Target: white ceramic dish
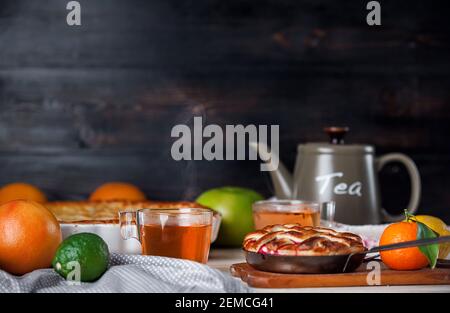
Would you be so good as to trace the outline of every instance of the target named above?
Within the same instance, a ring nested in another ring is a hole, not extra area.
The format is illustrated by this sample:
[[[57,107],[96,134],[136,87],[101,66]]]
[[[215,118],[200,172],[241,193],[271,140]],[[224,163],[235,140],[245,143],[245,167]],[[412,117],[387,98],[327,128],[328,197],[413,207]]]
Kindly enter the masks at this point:
[[[139,241],[134,239],[126,240],[122,239],[120,232],[120,228],[119,224],[96,224],[82,223],[78,224],[74,223],[62,223],[61,228],[62,234],[64,239],[73,234],[87,232],[94,233],[103,238],[108,245],[109,251],[113,253],[130,254],[141,254],[141,246]],[[221,214],[214,214],[213,219],[211,242],[214,242],[217,238],[221,221]]]

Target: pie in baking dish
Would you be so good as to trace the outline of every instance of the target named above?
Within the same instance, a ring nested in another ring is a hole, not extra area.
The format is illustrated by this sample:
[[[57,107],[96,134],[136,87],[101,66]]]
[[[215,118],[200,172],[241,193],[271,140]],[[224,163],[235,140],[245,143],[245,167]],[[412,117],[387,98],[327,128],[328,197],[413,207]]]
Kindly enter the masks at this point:
[[[56,202],[48,202],[45,205],[55,216],[60,223],[93,224],[118,224],[119,220],[118,213],[121,211],[131,211],[148,208],[153,209],[184,208],[206,208],[194,202],[184,202],[186,201],[174,202],[144,201],[58,201]]]
[[[260,230],[250,233],[244,238],[243,247],[246,251],[263,254],[293,256],[309,256],[336,255],[356,253],[366,251],[362,240],[358,235],[346,232],[338,232],[328,228],[320,227],[301,226],[298,224],[288,224],[284,225],[273,225],[267,226]]]

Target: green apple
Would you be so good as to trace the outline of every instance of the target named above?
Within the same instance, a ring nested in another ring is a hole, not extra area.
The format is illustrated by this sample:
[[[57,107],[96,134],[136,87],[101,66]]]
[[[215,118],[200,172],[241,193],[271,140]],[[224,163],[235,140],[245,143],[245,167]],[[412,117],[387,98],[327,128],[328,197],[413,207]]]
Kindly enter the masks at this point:
[[[256,192],[250,189],[238,187],[222,187],[206,191],[199,196],[196,200],[197,203],[208,207],[222,214],[222,220],[217,241],[217,245],[232,247],[238,247],[242,245],[242,242],[246,234],[254,230],[252,211],[252,204],[257,201],[262,200],[263,196]]]

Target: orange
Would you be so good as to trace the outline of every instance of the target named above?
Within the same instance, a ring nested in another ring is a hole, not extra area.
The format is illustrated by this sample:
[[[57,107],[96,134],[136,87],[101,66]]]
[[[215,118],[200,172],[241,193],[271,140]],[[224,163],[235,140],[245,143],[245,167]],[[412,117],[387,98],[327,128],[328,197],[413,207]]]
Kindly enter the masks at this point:
[[[60,226],[53,214],[42,205],[36,202],[25,200],[14,200],[0,205],[0,268],[15,275],[22,275],[37,269],[50,267],[53,258],[62,239]]]
[[[95,201],[121,200],[137,201],[141,201],[146,200],[146,196],[139,188],[134,185],[128,183],[118,182],[110,182],[102,185],[97,188],[90,196],[90,200]]]
[[[423,268],[427,266],[429,262],[425,256],[416,246],[411,248],[406,248],[387,251],[384,251],[380,253],[382,261],[390,268],[396,270],[415,270]],[[384,231],[380,239],[380,245],[385,245],[409,241],[417,239],[417,224],[414,222],[400,222],[389,225]]]
[[[0,190],[0,203],[4,203],[9,201],[21,199],[30,200],[41,203],[45,203],[47,200],[45,194],[41,190],[34,186],[30,184],[24,183],[12,183],[2,187]]]

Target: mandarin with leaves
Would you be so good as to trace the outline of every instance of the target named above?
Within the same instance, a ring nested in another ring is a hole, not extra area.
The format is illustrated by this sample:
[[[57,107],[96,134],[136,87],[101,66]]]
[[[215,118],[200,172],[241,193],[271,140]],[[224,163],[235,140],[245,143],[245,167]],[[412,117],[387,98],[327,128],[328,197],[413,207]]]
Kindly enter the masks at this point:
[[[396,270],[417,270],[426,267],[429,263],[427,257],[422,253],[418,247],[407,248],[379,252],[382,260],[389,268]],[[416,240],[417,239],[418,227],[417,223],[413,222],[398,222],[390,225],[385,229],[380,239],[380,245],[386,245]]]

